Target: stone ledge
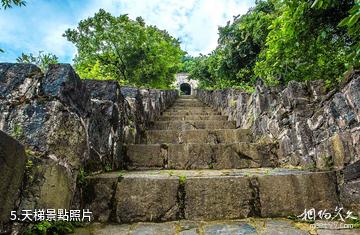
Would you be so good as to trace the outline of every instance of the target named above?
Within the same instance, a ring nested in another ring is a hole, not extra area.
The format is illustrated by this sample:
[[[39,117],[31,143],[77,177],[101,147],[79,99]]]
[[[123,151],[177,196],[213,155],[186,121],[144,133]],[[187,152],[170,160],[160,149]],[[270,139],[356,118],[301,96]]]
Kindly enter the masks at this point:
[[[109,207],[116,214],[117,222],[158,221],[167,221],[177,219],[189,219],[204,220],[244,218],[253,216],[270,217],[300,215],[306,208],[320,210],[326,209],[333,210],[339,205],[334,172],[315,172],[276,168],[256,168],[258,169],[226,170],[161,170],[122,172],[114,172],[89,178],[89,184],[96,186],[97,178],[115,179],[119,181],[115,190],[116,197]],[[274,191],[274,181],[277,187]],[[94,204],[97,198],[94,194]],[[90,207],[93,202],[89,202]]]

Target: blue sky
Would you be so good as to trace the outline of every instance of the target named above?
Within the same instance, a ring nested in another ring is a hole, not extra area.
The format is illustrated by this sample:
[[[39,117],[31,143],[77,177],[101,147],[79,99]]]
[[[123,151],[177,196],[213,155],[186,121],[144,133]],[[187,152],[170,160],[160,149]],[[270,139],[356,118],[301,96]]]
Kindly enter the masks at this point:
[[[0,48],[4,49],[6,53],[0,53],[0,62],[15,62],[16,58],[23,52],[36,54],[40,51],[55,53],[59,58],[60,62],[71,63],[77,49],[61,35],[68,28],[74,28],[80,20],[92,16],[101,8],[105,9],[114,15],[127,14],[134,20],[137,16],[142,16],[148,24],[155,25],[166,30],[172,35],[182,41],[182,48],[192,55],[207,54],[217,46],[217,27],[224,25],[236,15],[246,13],[254,4],[255,0],[27,0],[27,7],[16,7],[5,10],[0,10]]]

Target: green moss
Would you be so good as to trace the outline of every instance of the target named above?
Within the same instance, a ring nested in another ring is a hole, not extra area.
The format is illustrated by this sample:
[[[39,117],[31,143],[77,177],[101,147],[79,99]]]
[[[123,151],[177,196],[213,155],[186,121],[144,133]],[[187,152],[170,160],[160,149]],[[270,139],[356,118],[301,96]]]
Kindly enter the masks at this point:
[[[33,166],[33,161],[31,160],[27,160],[26,165],[25,166],[26,170],[30,170]]]
[[[323,155],[325,156],[321,157],[323,161],[324,165],[325,168],[328,169],[332,169],[334,164],[333,163],[333,157],[331,156]]]
[[[237,101],[235,99],[231,99],[229,103],[232,108],[235,108],[237,104]]]
[[[34,151],[34,150],[28,147],[26,147],[25,150],[25,154],[27,158],[33,157],[36,158],[40,158],[44,155],[43,153],[38,151]]]
[[[122,178],[123,176],[124,178],[125,172],[123,171],[119,171],[118,173],[118,177]]]
[[[329,92],[335,88],[336,87],[336,83],[335,83],[332,81],[328,79],[326,80],[325,81],[325,88],[327,92]]]
[[[79,173],[77,179],[77,185],[82,186],[84,186],[86,183],[86,178],[88,174],[85,172],[84,168],[81,167],[79,171]]]
[[[105,165],[105,171],[108,172],[113,170],[112,165],[108,163],[108,164]]]
[[[306,165],[302,168],[305,170],[313,171],[316,170],[316,166],[315,163],[310,163]]]
[[[186,181],[187,177],[186,179],[186,176],[182,175],[180,176],[179,177],[179,183],[180,185],[184,185]]]
[[[313,220],[303,220],[297,216],[293,215],[288,216],[287,218],[296,222],[303,223],[313,224],[316,222]]]
[[[22,137],[23,135],[23,129],[21,125],[19,124],[15,124],[13,129],[12,132],[11,136],[15,138],[16,139],[18,139]]]
[[[243,174],[247,177],[252,177],[252,174],[248,173]]]
[[[41,234],[45,235],[60,234],[64,234],[73,233],[76,226],[77,227],[81,227],[82,223],[78,222],[60,221],[47,221],[45,220],[40,222],[33,225],[24,232],[25,235],[41,235]]]
[[[353,228],[360,228],[360,218],[356,217],[349,219],[345,222],[348,224],[352,224],[353,226]]]
[[[129,130],[129,132],[133,135],[137,134],[136,133],[136,129],[134,127],[130,127]]]

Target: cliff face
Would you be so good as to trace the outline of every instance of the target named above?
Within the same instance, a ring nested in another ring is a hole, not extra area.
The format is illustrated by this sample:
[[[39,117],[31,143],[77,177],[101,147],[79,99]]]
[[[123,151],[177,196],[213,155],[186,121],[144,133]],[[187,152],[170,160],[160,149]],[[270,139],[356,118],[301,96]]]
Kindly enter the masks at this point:
[[[0,67],[0,130],[15,138],[25,146],[26,158],[26,164],[25,175],[20,197],[16,206],[19,210],[23,209],[46,208],[69,208],[80,203],[78,195],[77,181],[79,172],[89,172],[106,171],[122,168],[124,158],[123,147],[126,143],[138,143],[142,138],[143,130],[167,108],[177,97],[177,92],[169,90],[141,89],[126,87],[121,87],[114,81],[81,80],[70,65],[66,64],[51,65],[48,71],[45,75],[35,65],[2,63]]]
[[[303,83],[292,81],[285,87],[268,88],[261,84],[257,85],[255,93],[251,94],[232,89],[209,91],[197,90],[197,97],[205,103],[218,109],[224,114],[229,116],[229,120],[235,120],[238,128],[250,128],[255,138],[261,142],[270,142],[278,144],[278,155],[280,162],[285,165],[301,166],[322,169],[339,169],[360,159],[360,73],[358,70],[349,76],[347,84],[339,91],[326,92],[324,81],[314,81]]]

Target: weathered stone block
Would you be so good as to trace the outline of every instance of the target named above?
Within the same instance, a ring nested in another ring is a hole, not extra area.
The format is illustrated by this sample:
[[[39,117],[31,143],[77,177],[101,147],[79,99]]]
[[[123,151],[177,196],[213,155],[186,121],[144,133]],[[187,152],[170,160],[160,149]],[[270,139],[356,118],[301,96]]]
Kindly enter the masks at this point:
[[[168,167],[171,169],[206,169],[211,168],[212,158],[214,154],[213,150],[210,145],[202,144],[178,144],[172,145],[168,145]]]
[[[241,129],[220,129],[214,130],[200,129],[195,130],[186,130],[182,131],[174,130],[150,130],[146,132],[146,143],[150,144],[163,143],[171,143],[175,144],[184,143],[210,143],[214,144],[219,143],[229,143],[246,142],[250,142],[252,138],[249,130]]]
[[[137,168],[145,168],[154,167],[161,168],[164,166],[166,154],[165,155],[162,151],[162,147],[159,145],[128,145],[127,148],[127,164],[132,167]]]
[[[142,168],[160,167],[172,169],[208,169],[212,168],[217,169],[267,167],[272,167],[277,166],[277,158],[273,152],[273,147],[271,144],[263,145],[249,143],[213,144],[203,144],[185,143],[183,144],[145,144],[129,145],[127,150],[128,164],[129,167]]]
[[[8,222],[10,217],[10,212],[15,208],[15,203],[19,195],[24,172],[26,159],[24,146],[23,146],[17,141],[0,130],[0,232],[2,229],[2,224]]]
[[[142,176],[129,178],[125,176],[117,185],[115,198],[116,202],[116,216],[117,222],[126,223],[138,221],[161,221],[174,220],[179,210],[177,201],[179,181],[176,177],[172,178],[152,177]]]
[[[24,64],[18,63],[14,64],[10,63],[0,63],[0,99],[5,99],[8,101],[15,99],[24,98],[28,98],[32,97],[36,94],[40,79],[42,77],[42,73],[40,69],[36,66],[32,64]]]
[[[228,120],[226,116],[216,115],[210,115],[212,116],[206,115],[183,115],[179,114],[181,115],[174,115],[170,116],[168,115],[164,115],[160,116],[159,121],[174,121],[181,120],[185,121],[196,120],[211,120],[224,121]]]
[[[14,134],[16,138],[20,140],[25,144],[34,150],[54,155],[58,160],[62,160],[73,167],[77,168],[86,156],[87,150],[87,143],[85,127],[83,126],[79,116],[74,113],[68,111],[64,105],[58,101],[54,101],[44,102],[35,100],[31,102],[17,106],[11,110],[4,127],[5,132]]]
[[[215,163],[213,164],[215,169],[243,168],[268,167],[272,167],[277,166],[277,162],[278,160],[276,156],[273,152],[274,147],[270,144],[266,144],[240,143],[236,143],[234,144],[224,145],[219,148],[217,148],[214,155]]]
[[[90,105],[90,101],[89,94],[84,83],[80,79],[73,69],[70,64],[51,64],[45,76],[41,82],[41,91],[43,96],[55,98],[59,99],[62,103],[67,105],[71,107],[78,113],[83,116],[87,115]]]
[[[39,199],[36,203],[36,208],[45,208],[66,209],[70,209],[70,205],[74,194],[75,188],[74,180],[73,176],[69,170],[55,162],[49,163],[36,167],[40,168],[36,170],[42,174],[43,180],[42,185],[40,182],[39,193]],[[25,205],[21,206],[25,209]]]
[[[124,99],[123,95],[121,93],[120,87],[118,82],[114,80],[102,80],[84,79],[83,82],[85,85],[92,99],[105,100],[111,101],[115,103],[116,103]]]
[[[305,209],[311,209],[315,207],[316,211],[327,209],[329,211],[333,211],[339,204],[339,199],[336,190],[336,178],[335,173],[328,172],[320,173],[297,174],[287,175],[271,175],[258,177],[259,198],[261,206],[261,217],[279,217],[291,215],[299,215],[303,213]]]
[[[221,112],[208,109],[209,110],[181,110],[169,109],[164,112],[164,115],[198,115],[217,115],[221,114]]]
[[[351,181],[343,183],[345,184],[340,185],[340,189],[341,201],[346,209],[350,210],[355,214],[359,216],[360,214],[360,179],[359,179]]]
[[[164,130],[185,130],[204,129],[231,129],[235,128],[235,123],[233,122],[224,121],[206,120],[201,120],[199,121],[161,121],[155,122],[155,123],[151,128],[151,129]]]
[[[250,187],[250,182],[248,178],[232,177],[224,177],[214,178],[201,177],[197,178],[190,178],[186,179],[185,188],[185,219],[202,220],[231,219],[248,217],[251,211],[252,195],[252,191]]]
[[[91,100],[91,111],[90,113],[88,129],[90,145],[90,160],[88,161],[87,168],[93,171],[106,168],[116,169],[122,166],[123,162],[123,145],[125,132],[124,131],[125,120],[127,119],[125,107],[125,100],[121,93],[119,85],[117,81],[83,80],[90,94]]]
[[[111,213],[116,210],[112,206],[113,201],[112,201],[115,194],[116,187],[120,176],[108,173],[110,174],[103,174],[99,176],[95,177],[91,177],[87,178],[87,182],[83,192],[84,208],[88,209],[92,212],[93,218],[96,221],[105,222],[110,221],[115,218],[111,218]]]
[[[354,163],[347,166],[343,169],[343,173],[345,182],[351,181],[356,179],[360,178],[360,161],[358,161]]]

